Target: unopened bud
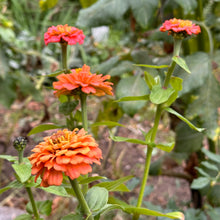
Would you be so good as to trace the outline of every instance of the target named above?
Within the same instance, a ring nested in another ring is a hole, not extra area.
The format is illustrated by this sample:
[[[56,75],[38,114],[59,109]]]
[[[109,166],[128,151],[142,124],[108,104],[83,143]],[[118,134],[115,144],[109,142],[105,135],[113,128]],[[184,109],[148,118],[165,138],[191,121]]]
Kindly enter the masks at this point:
[[[27,139],[24,137],[18,136],[20,137],[15,138],[14,142],[13,143],[14,148],[19,151],[23,151],[25,148],[27,144]]]

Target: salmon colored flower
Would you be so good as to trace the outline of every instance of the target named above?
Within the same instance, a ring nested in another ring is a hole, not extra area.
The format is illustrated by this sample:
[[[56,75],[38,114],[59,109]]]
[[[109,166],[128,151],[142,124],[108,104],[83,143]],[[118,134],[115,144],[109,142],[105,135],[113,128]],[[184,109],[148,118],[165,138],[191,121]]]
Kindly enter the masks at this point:
[[[202,31],[201,30],[199,26],[192,23],[192,21],[188,20],[184,20],[173,18],[174,19],[166,20],[160,28],[160,31],[164,32],[167,31],[172,35],[176,33],[185,35],[185,38],[187,35],[198,34]]]
[[[70,45],[74,45],[78,43],[81,44],[83,44],[85,36],[83,33],[83,31],[74,27],[70,26],[69,27],[66,23],[65,25],[61,25],[49,27],[47,32],[44,35],[44,40],[46,45],[48,45],[50,43],[62,42],[66,42]]]
[[[34,152],[29,158],[32,165],[32,174],[36,175],[35,182],[40,175],[42,179],[41,186],[46,187],[53,185],[61,185],[63,178],[63,174],[64,174],[72,179],[78,178],[82,174],[86,174],[92,171],[91,164],[93,163],[100,164],[100,160],[102,157],[102,153],[100,149],[92,136],[87,134],[84,129],[71,131],[65,129],[58,131],[51,136],[45,137],[43,142],[39,143],[32,151]]]
[[[108,75],[102,76],[102,74],[96,75],[98,74],[92,74],[90,71],[90,67],[86,65],[85,64],[82,68],[76,69],[71,69],[72,73],[68,74],[60,74],[57,78],[59,81],[53,83],[53,87],[56,91],[55,90],[54,94],[59,97],[61,95],[78,95],[79,90],[80,91],[87,94],[92,94],[98,96],[102,96],[106,94],[111,95],[113,95],[111,85],[113,85],[114,84],[105,80],[110,79],[110,75]]]

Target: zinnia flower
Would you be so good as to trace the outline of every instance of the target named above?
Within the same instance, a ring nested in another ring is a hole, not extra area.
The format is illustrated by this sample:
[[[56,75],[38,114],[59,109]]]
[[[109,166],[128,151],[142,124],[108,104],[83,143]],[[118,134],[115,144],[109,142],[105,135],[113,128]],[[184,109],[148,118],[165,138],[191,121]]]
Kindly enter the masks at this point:
[[[184,37],[188,36],[186,35],[198,34],[202,31],[201,30],[199,26],[192,23],[192,21],[188,20],[184,20],[173,18],[174,19],[166,20],[160,28],[160,31],[164,32],[166,31],[170,32],[168,33],[172,35],[179,33],[177,34],[181,34],[185,35]]]
[[[69,27],[66,23],[65,25],[61,25],[49,27],[47,32],[44,35],[44,40],[46,45],[50,44],[48,43],[62,42],[66,42],[70,45],[75,45],[76,43],[83,44],[85,36],[83,33],[83,31],[74,27],[70,26]]]
[[[72,179],[78,178],[82,174],[86,174],[92,171],[91,164],[93,163],[100,164],[100,160],[102,157],[102,153],[100,149],[92,136],[87,134],[84,129],[71,131],[65,129],[58,131],[51,136],[45,137],[43,142],[39,143],[32,151],[34,152],[29,158],[32,165],[32,174],[36,175],[35,182],[40,175],[42,179],[41,186],[46,187],[52,185],[61,185],[63,178],[63,174],[64,174]]]
[[[90,67],[86,65],[85,64],[82,68],[76,69],[71,69],[72,73],[68,74],[60,74],[57,78],[59,81],[53,83],[53,86],[55,90],[54,94],[59,97],[61,95],[78,95],[79,90],[80,91],[87,94],[92,94],[98,96],[102,96],[106,94],[111,95],[113,95],[111,85],[113,85],[113,83],[104,80],[110,79],[110,75],[108,75],[102,76],[102,74],[96,75],[98,74],[92,74],[90,71]]]

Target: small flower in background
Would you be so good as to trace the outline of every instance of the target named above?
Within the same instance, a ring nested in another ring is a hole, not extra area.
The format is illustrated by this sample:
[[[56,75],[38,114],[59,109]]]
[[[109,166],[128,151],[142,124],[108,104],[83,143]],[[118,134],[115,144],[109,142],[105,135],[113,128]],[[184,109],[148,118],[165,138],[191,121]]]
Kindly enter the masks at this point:
[[[186,36],[194,34],[198,34],[202,31],[201,30],[199,26],[192,23],[193,22],[189,20],[185,20],[173,18],[174,19],[166,20],[160,28],[160,31],[164,32],[168,31],[168,33],[174,36],[178,36],[178,34],[183,36],[184,37],[188,37]]]
[[[85,36],[83,33],[83,31],[74,27],[70,26],[69,27],[66,23],[65,25],[61,25],[49,27],[47,32],[44,35],[44,40],[46,45],[48,45],[50,43],[54,43],[59,42],[61,43],[66,42],[70,45],[74,45],[78,43],[81,44],[83,44]]]
[[[56,91],[54,91],[54,94],[59,97],[61,95],[78,95],[80,91],[81,92],[88,94],[92,94],[98,96],[102,96],[106,94],[111,95],[113,95],[111,85],[113,85],[113,83],[105,81],[105,80],[110,79],[110,75],[108,75],[102,76],[102,74],[96,75],[98,74],[92,74],[90,71],[90,67],[86,65],[85,64],[82,68],[76,69],[71,69],[72,73],[68,74],[60,74],[57,78],[59,81],[53,83],[53,86]]]
[[[43,142],[39,143],[32,151],[34,152],[29,158],[32,165],[32,174],[36,175],[35,182],[40,175],[42,179],[41,186],[46,187],[53,185],[61,185],[63,178],[63,173],[72,179],[78,178],[82,174],[86,174],[92,171],[91,164],[95,163],[100,165],[100,160],[102,157],[102,153],[100,149],[92,136],[87,134],[84,129],[71,131],[66,129],[58,131],[51,136],[45,137]]]

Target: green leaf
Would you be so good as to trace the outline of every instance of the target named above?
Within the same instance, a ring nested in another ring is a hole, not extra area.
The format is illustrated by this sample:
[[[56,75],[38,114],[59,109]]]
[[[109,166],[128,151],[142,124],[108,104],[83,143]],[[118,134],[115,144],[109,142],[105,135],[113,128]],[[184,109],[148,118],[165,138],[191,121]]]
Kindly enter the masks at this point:
[[[110,0],[99,0],[88,8],[80,10],[79,14],[77,19],[76,26],[87,27],[94,27],[98,26],[111,24],[116,21],[121,19],[122,17],[128,9],[129,6],[128,1]]]
[[[18,160],[19,159],[15,156],[7,155],[0,155],[0,159],[4,159],[10,162],[14,162]]]
[[[44,215],[49,216],[52,210],[52,201],[48,200],[44,201],[37,201],[36,204],[37,208],[39,212],[39,213]],[[31,203],[32,202],[29,202],[26,207],[26,211],[30,214],[33,214],[33,209]]]
[[[69,214],[61,218],[61,220],[82,220],[83,218],[81,215],[77,214]]]
[[[169,88],[165,89],[160,86],[162,85],[154,85],[151,92],[150,97],[150,101],[155,104],[161,104],[167,101],[172,94],[173,94],[175,90],[171,88]]]
[[[218,109],[220,105],[220,85],[219,83],[214,76],[212,72],[211,68],[209,68],[205,80],[197,92],[197,98],[194,102],[190,103],[186,112],[186,115],[191,118],[197,116],[199,116],[201,120],[202,124],[202,126],[206,128],[206,132],[209,138],[213,139],[216,135],[216,130],[219,126],[218,124],[219,116]],[[208,59],[206,66],[207,64],[211,65]],[[197,75],[197,78],[200,78],[200,75]],[[202,69],[202,66],[199,68]]]
[[[110,138],[116,142],[126,142],[138,144],[144,145],[148,145],[149,143],[143,140],[135,139],[128,138],[119,136],[114,136],[111,134],[110,133]]]
[[[197,1],[195,0],[174,0],[175,2],[181,6],[185,15],[189,14],[189,13],[194,11],[197,7]]]
[[[146,71],[144,72],[145,76],[145,80],[150,90],[152,90],[153,86],[157,84],[154,78],[151,74]]]
[[[176,144],[174,150],[175,152],[180,153],[185,153],[188,155],[201,149],[204,136],[203,134],[191,129],[189,129],[188,125],[183,122],[181,122],[177,125],[176,130]]]
[[[160,66],[154,65],[140,64],[134,64],[135,66],[139,66],[143,67],[152,68],[158,69],[167,68],[170,66],[168,65],[158,65]]]
[[[215,154],[209,151],[204,148],[202,148],[202,152],[211,160],[217,163],[220,163],[220,155]]]
[[[78,180],[79,184],[86,184],[102,179],[108,179],[106,177],[102,176],[96,176],[92,177],[84,178],[82,180]]]
[[[95,186],[91,188],[90,188],[86,194],[85,198],[89,207],[92,212],[94,212],[98,211],[106,205],[108,201],[108,190],[102,187],[99,187]]]
[[[109,191],[116,191],[120,190],[121,191],[121,189],[120,188],[123,183],[131,179],[132,178],[134,177],[130,175],[130,176],[123,177],[117,180],[112,181],[108,182],[107,181],[105,182],[99,183],[94,186],[102,187],[106,188]],[[124,185],[122,192],[123,191],[127,191],[128,193],[129,189]]]
[[[115,101],[116,102],[133,101],[142,101],[140,100],[144,101],[148,101],[149,99],[149,95],[144,95],[142,96],[130,96],[124,97]]]
[[[40,0],[39,3],[39,5],[41,9],[41,10],[45,11],[43,10],[47,10],[51,8],[52,8],[57,4],[58,0]]]
[[[54,72],[47,75],[47,77],[55,77],[63,73],[64,73],[65,69],[61,70],[58,70]]]
[[[148,89],[145,82],[141,77],[140,74],[139,75],[122,78],[117,85],[116,90],[116,95],[117,99],[118,99],[129,96],[143,96],[147,94],[148,94]],[[127,102],[119,103],[119,105],[125,113],[126,113],[130,116],[132,116],[136,113],[143,107],[145,106],[146,102],[142,101],[134,101],[136,102],[129,101],[131,102]]]
[[[111,69],[108,73],[109,75],[113,77],[114,76],[119,76],[125,73],[129,73],[134,71],[134,69],[133,62],[127,61],[123,61],[121,62]]]
[[[47,192],[60,196],[66,197],[70,197],[71,196],[67,193],[65,188],[60,186],[50,186],[48,187],[38,187],[41,189]]]
[[[191,188],[194,189],[201,189],[208,185],[209,183],[210,185],[210,179],[206,177],[200,177],[198,178],[193,180],[192,185],[191,183]]]
[[[217,171],[218,173],[219,170],[217,166],[207,161],[202,161],[201,164],[202,165],[207,168],[213,170]]]
[[[22,188],[23,186],[23,184],[17,180],[10,182],[8,185],[3,188],[0,189],[0,194],[1,194],[6,191],[13,188]]]
[[[31,176],[31,166],[30,162],[29,164],[25,164],[21,163],[23,164],[13,164],[12,166],[15,172],[19,178],[19,180],[23,183],[27,181]]]
[[[112,121],[100,121],[102,122],[98,122],[91,124],[92,127],[101,126],[118,126],[125,127],[125,126],[119,123]]]
[[[172,56],[172,60],[177,63],[180,67],[184,69],[186,72],[191,73],[184,59],[178,56],[174,56],[173,58]]]
[[[72,113],[74,109],[78,106],[79,102],[77,99],[76,101],[68,102],[61,103],[59,106],[59,112],[67,116],[68,115]]]
[[[86,8],[90,6],[96,2],[98,0],[80,0],[80,2],[83,8]]]
[[[181,91],[182,89],[183,78],[182,80],[181,78],[172,76],[170,80],[170,83],[173,89],[177,91]]]
[[[133,15],[134,15],[135,19],[140,26],[145,29],[154,21],[154,16],[158,6],[159,1],[157,0],[152,1],[150,0],[143,0],[135,1],[131,0],[130,3]]]
[[[18,216],[13,220],[33,220],[32,215],[27,214],[23,214]]]
[[[205,172],[202,168],[196,167],[195,166],[196,171],[197,169],[199,173],[203,176],[209,178],[211,178],[209,174]]]
[[[28,134],[28,136],[38,133],[49,130],[60,128],[61,128],[63,127],[59,125],[49,124],[43,124],[39,125],[32,129]]]
[[[125,206],[124,211],[129,213],[134,214],[144,215],[151,216],[166,217],[172,219],[179,219],[184,220],[184,216],[183,213],[179,212],[175,212],[163,214],[163,213],[148,209],[144,208],[139,208],[131,206],[127,207],[126,208]]]
[[[107,204],[96,213],[94,213],[95,216],[98,215],[109,212],[109,211],[119,209],[123,210],[123,207],[117,204]]]
[[[205,130],[204,128],[198,128],[195,126],[183,116],[179,114],[179,113],[174,110],[170,108],[165,108],[166,111],[176,116],[183,121],[191,128],[199,132],[201,132]]]
[[[175,142],[171,142],[173,143],[161,144],[156,144],[156,147],[166,152],[171,152],[173,149],[175,145]]]

